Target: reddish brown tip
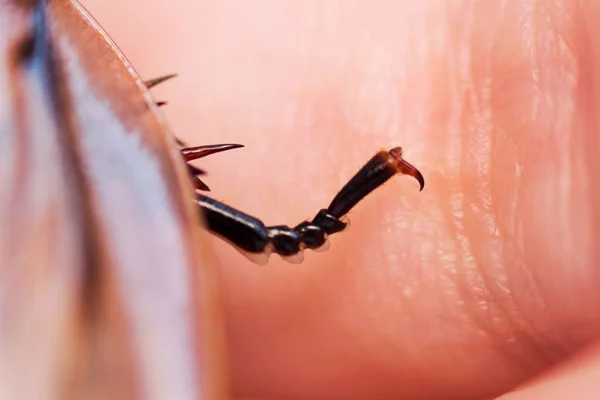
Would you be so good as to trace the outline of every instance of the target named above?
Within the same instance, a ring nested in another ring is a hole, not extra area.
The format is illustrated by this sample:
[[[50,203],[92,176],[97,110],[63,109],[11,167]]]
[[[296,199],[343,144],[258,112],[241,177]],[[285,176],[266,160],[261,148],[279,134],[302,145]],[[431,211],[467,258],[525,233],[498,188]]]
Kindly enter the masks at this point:
[[[239,144],[219,144],[215,145],[208,145],[192,147],[181,149],[181,153],[183,157],[186,161],[190,161],[205,157],[212,154],[229,150],[244,147],[243,145]]]
[[[389,153],[397,162],[396,165],[398,172],[404,174],[414,177],[418,181],[420,185],[420,191],[422,191],[424,187],[424,179],[422,175],[419,170],[402,158],[402,147],[397,147],[390,150]]]

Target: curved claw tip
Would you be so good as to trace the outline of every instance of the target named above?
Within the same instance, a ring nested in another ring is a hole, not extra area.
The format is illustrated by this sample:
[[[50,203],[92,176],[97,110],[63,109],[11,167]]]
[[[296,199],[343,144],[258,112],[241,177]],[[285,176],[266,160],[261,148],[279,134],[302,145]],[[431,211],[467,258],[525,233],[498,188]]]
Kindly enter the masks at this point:
[[[398,172],[414,177],[418,181],[420,185],[420,191],[422,191],[424,187],[425,182],[423,177],[419,170],[402,158],[402,147],[397,147],[390,150],[389,153],[393,158],[397,160],[397,168]]]
[[[421,173],[417,170],[417,176],[414,177],[418,180],[418,181],[420,185],[420,191],[422,191],[424,187],[424,179]]]

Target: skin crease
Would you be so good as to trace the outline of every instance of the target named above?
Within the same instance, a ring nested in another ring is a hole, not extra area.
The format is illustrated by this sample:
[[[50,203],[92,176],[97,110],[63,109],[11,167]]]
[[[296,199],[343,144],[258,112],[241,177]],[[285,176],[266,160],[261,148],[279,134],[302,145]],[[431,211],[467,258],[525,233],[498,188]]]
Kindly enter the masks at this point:
[[[256,267],[220,240],[213,239],[224,309],[233,394],[240,398],[492,398],[524,386],[506,399],[555,398],[597,398],[600,352],[586,349],[600,334],[599,250],[594,242],[600,228],[598,160],[599,32],[600,1],[370,1],[151,1],[88,0],[84,3],[118,43],[145,79],[177,71],[181,77],[154,90],[157,100],[169,100],[165,112],[175,133],[192,144],[240,142],[247,148],[209,157],[198,164],[210,172],[206,180],[214,197],[260,218],[268,224],[296,224],[327,205],[340,187],[377,149],[403,145],[405,158],[422,171],[427,184],[420,194],[416,182],[406,177],[394,178],[351,211],[352,229],[333,237],[328,253],[306,253],[305,263],[291,266],[274,255],[267,267]],[[586,360],[562,365],[576,353]],[[559,370],[537,378],[557,366]]]

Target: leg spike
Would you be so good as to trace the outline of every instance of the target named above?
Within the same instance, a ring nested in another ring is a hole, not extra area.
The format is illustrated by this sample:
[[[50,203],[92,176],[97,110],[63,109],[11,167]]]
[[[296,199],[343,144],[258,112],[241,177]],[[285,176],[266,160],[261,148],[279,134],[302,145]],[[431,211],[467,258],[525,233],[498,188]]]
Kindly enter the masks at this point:
[[[210,145],[191,147],[185,148],[181,150],[182,155],[185,161],[190,161],[205,157],[212,154],[229,150],[244,147],[243,145],[239,144],[219,144],[215,145]]]
[[[152,79],[144,82],[144,83],[148,89],[150,89],[166,81],[174,78],[177,77],[177,74],[169,74],[171,75],[167,75]]]

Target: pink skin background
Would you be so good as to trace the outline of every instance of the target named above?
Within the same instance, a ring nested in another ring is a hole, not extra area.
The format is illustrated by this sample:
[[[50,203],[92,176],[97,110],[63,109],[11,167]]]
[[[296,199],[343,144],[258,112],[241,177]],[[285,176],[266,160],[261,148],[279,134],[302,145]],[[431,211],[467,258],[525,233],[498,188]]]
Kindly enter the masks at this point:
[[[328,253],[307,253],[303,265],[291,265],[274,256],[267,267],[256,267],[220,240],[212,238],[224,310],[232,389],[239,398],[438,398],[483,399],[506,395],[506,399],[596,399],[600,397],[600,351],[594,346],[600,332],[599,201],[600,0],[453,1],[211,0],[88,0],[83,2],[111,35],[146,79],[177,71],[180,77],[153,90],[157,99],[170,101],[164,112],[175,133],[192,144],[243,143],[247,147],[201,161],[214,197],[261,218],[268,224],[297,224],[327,205],[341,185],[377,150],[402,145],[406,159],[421,170],[427,183],[423,192],[408,177],[396,177],[351,211],[352,229],[332,238]]]

